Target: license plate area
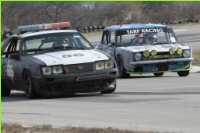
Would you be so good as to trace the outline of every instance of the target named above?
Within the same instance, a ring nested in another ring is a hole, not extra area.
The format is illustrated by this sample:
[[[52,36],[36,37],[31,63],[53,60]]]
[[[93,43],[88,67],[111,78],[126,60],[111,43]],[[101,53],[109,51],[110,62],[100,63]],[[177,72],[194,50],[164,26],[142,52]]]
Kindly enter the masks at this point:
[[[158,71],[168,71],[168,64],[159,64],[157,65]]]

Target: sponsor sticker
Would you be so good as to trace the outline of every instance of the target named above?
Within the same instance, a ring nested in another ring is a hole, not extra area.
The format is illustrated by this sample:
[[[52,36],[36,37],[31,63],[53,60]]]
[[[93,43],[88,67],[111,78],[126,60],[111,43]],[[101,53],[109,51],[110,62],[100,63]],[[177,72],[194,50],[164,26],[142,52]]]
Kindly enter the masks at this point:
[[[159,29],[155,28],[157,29],[152,28],[154,29],[138,29],[130,30],[126,30],[127,34],[136,34],[141,32],[144,33],[154,33],[161,32],[164,30],[160,28]]]
[[[8,61],[7,70],[6,68],[7,72],[7,76],[13,79],[14,77],[14,71],[13,66],[10,61],[9,59]]]
[[[62,55],[63,58],[69,58],[73,56],[76,57],[84,56],[85,55],[81,53],[78,53],[74,54],[70,54]]]

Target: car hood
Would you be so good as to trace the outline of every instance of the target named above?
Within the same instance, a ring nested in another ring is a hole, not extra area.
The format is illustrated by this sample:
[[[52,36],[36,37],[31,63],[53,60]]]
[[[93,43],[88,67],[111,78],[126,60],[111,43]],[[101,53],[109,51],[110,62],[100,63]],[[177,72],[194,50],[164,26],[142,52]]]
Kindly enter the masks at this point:
[[[168,52],[170,48],[172,48],[176,50],[176,49],[180,48],[185,49],[189,49],[189,46],[185,46],[180,44],[163,44],[161,45],[151,45],[137,46],[133,46],[123,47],[123,49],[133,52],[140,52],[148,50],[149,51],[156,50],[158,52]]]
[[[88,63],[98,61],[104,60],[108,60],[109,58],[105,55],[102,53],[95,50],[73,50],[71,51],[63,51],[47,53],[33,56],[33,57],[38,59],[44,62],[47,66],[58,65],[68,65],[75,64]]]

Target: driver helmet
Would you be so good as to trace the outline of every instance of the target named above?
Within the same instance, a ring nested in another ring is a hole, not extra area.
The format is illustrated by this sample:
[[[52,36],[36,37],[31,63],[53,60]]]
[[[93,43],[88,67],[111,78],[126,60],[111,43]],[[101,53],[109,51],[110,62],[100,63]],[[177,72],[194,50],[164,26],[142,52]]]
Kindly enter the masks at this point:
[[[158,39],[157,33],[150,33],[148,36],[148,40],[153,43],[156,42],[157,42],[157,37]]]

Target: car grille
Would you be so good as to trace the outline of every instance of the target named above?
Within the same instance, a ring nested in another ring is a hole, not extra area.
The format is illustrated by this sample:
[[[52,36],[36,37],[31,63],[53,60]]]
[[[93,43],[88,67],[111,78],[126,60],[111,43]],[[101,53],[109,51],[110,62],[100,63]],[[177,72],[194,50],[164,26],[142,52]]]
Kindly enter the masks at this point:
[[[86,64],[82,64],[68,65],[65,66],[65,71],[68,73],[77,73],[92,72],[93,70],[93,64],[92,63],[88,63]]]

